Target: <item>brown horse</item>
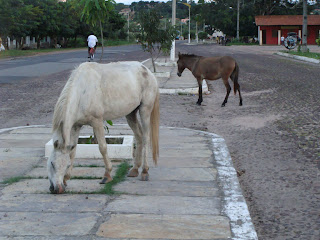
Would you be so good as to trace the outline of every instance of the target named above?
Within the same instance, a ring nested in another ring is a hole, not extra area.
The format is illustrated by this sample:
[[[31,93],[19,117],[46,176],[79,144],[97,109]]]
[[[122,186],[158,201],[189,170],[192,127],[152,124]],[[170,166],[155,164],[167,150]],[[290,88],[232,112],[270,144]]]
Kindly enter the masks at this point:
[[[216,80],[222,78],[227,91],[225,98],[221,106],[224,107],[227,102],[231,89],[228,80],[229,76],[234,83],[234,95],[238,90],[240,99],[239,105],[242,106],[242,99],[240,91],[240,86],[238,82],[239,67],[237,63],[233,58],[228,56],[218,57],[205,57],[199,56],[192,54],[179,54],[179,58],[177,62],[178,66],[178,70],[177,74],[180,77],[185,68],[189,69],[197,80],[199,88],[199,97],[197,103],[200,106],[203,100],[202,95],[202,85],[203,79],[210,80]]]

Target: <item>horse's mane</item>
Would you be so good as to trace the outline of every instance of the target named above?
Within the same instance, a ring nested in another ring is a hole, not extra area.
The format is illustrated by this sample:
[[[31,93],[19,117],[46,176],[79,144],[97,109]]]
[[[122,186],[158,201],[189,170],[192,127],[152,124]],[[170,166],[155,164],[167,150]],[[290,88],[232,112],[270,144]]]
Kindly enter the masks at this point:
[[[180,56],[185,57],[200,57],[200,56],[193,54],[180,54]]]
[[[53,132],[57,130],[58,130],[65,118],[66,111],[67,107],[67,103],[69,98],[70,89],[72,88],[73,82],[75,78],[76,73],[77,73],[76,69],[74,70],[73,70],[65,86],[62,91],[56,104],[54,109],[53,122],[53,129],[52,127]]]

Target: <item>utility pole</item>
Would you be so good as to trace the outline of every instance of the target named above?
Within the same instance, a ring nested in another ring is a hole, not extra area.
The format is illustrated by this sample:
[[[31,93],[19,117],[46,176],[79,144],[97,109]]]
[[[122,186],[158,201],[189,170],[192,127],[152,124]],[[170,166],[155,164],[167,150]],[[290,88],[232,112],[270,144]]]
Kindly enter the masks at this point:
[[[240,0],[237,0],[237,35],[236,37],[239,41],[239,22],[240,8]]]
[[[307,0],[303,0],[303,18],[302,35],[302,45],[301,50],[302,52],[306,52],[308,51],[307,44],[307,25],[308,27],[307,22]]]
[[[129,41],[129,15],[130,13],[128,11],[128,43]]]
[[[176,23],[176,0],[172,0],[172,26],[174,27]],[[172,41],[172,45],[170,53],[170,59],[171,61],[175,61],[175,39]]]
[[[191,9],[191,5],[187,3],[181,3],[183,4],[187,6],[188,6],[189,10],[189,31],[188,38],[188,42],[190,45],[190,39],[191,41],[190,36],[191,38],[190,34],[190,30],[191,18],[191,13],[190,15]]]

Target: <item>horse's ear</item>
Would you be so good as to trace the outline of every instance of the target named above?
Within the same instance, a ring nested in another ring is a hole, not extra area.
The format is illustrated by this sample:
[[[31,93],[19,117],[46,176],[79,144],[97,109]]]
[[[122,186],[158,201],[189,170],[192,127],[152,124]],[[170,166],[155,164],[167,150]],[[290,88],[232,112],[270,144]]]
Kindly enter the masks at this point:
[[[181,55],[181,53],[179,51],[178,54],[179,58]]]
[[[57,149],[58,147],[58,141],[57,139],[54,143],[54,148]]]

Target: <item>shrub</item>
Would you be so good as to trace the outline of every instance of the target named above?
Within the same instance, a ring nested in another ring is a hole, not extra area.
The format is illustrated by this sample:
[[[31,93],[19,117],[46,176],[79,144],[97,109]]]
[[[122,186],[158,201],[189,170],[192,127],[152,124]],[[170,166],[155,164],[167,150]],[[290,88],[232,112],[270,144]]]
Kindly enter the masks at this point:
[[[205,32],[199,32],[198,34],[198,38],[202,40],[207,38],[208,34]]]

